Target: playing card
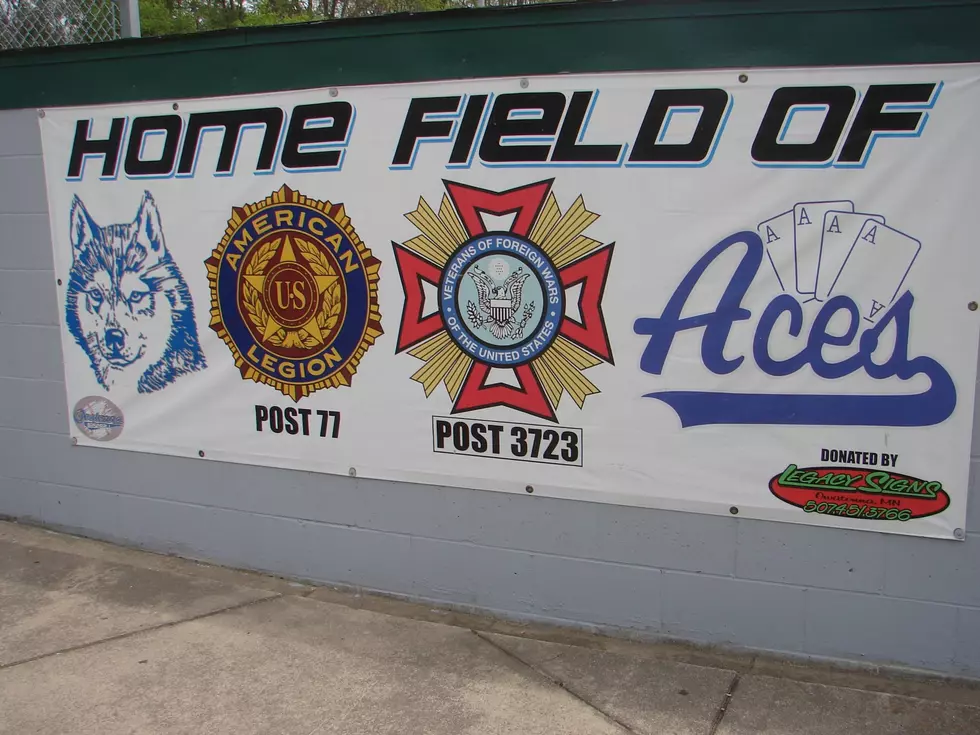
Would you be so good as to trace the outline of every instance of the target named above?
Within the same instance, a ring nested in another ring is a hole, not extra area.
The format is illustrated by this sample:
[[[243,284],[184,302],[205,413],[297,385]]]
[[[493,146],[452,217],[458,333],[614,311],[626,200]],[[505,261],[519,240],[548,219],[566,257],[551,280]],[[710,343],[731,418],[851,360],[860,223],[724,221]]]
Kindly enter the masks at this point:
[[[797,203],[794,208],[795,248],[795,285],[797,294],[815,296],[816,289],[824,216],[829,210],[854,212],[854,205],[852,201],[843,200],[839,201],[805,202]]]
[[[850,297],[857,303],[862,317],[874,323],[898,295],[904,281],[921,248],[920,241],[870,218],[863,225],[852,247],[838,276],[830,289],[830,297],[842,294]]]
[[[758,225],[757,231],[765,247],[767,259],[773,269],[783,291],[792,290],[795,282],[794,229],[793,211],[790,210],[764,221]]]
[[[857,213],[829,210],[824,216],[817,281],[816,296],[817,300],[825,300],[865,222],[870,219],[884,224],[886,220],[882,215]]]

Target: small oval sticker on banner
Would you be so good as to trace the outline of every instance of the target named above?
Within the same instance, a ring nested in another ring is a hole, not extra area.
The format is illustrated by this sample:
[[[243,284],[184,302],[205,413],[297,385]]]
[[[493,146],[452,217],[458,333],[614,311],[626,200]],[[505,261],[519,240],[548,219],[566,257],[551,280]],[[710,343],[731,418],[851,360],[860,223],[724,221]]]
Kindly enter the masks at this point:
[[[98,441],[107,442],[116,438],[122,433],[124,426],[124,417],[122,411],[108,398],[97,396],[87,396],[76,403],[72,415],[75,424],[88,438]]]
[[[939,514],[949,506],[950,498],[939,481],[925,480],[888,470],[853,467],[819,467],[801,468],[791,464],[780,474],[771,479],[769,485],[771,491],[776,497],[809,513],[875,520],[904,521]]]

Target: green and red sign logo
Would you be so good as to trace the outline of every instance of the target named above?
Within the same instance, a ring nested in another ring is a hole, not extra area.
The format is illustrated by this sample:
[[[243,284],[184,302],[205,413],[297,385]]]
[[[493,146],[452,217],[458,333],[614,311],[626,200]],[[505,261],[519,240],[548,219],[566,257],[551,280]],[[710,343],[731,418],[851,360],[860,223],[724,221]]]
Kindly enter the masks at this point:
[[[875,520],[904,521],[939,514],[949,506],[950,499],[941,482],[924,480],[890,470],[853,467],[818,467],[800,468],[791,463],[784,471],[770,480],[769,488],[776,497],[809,513]]]

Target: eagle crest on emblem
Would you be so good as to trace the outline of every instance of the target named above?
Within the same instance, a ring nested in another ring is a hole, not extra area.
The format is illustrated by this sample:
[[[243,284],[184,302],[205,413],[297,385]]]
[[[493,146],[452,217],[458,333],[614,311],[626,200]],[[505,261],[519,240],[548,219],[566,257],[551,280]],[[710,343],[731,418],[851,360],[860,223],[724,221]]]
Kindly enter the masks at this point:
[[[524,283],[531,276],[521,267],[509,274],[499,287],[495,280],[478,266],[475,266],[466,273],[473,281],[477,289],[478,306],[471,301],[467,302],[467,316],[475,329],[486,328],[496,339],[515,339],[521,337],[535,310],[535,305],[533,301],[523,305],[523,293]],[[516,315],[524,307],[519,321]]]

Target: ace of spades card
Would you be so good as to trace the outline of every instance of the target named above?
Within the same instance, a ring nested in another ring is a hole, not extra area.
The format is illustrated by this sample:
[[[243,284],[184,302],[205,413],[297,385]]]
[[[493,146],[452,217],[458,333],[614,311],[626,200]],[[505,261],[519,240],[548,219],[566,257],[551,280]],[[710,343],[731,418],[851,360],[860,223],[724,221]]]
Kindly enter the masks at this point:
[[[921,249],[921,244],[917,239],[873,219],[867,219],[863,225],[847,256],[839,274],[829,290],[829,296],[844,294],[853,299],[858,306],[862,318],[873,323],[885,313],[886,309],[898,296],[905,279]]]
[[[795,277],[796,293],[805,297],[816,298],[818,273],[821,256],[821,244],[825,214],[829,211],[854,212],[854,203],[848,200],[828,201],[799,202],[793,208],[794,235]]]

